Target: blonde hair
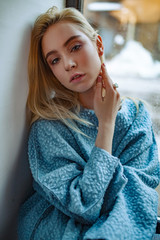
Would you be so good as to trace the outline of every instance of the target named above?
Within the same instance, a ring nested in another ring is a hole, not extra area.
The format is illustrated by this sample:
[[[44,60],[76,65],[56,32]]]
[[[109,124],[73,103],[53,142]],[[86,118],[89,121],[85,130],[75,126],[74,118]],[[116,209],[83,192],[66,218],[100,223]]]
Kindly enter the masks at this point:
[[[59,22],[65,21],[73,23],[77,25],[81,31],[87,35],[92,41],[96,40],[97,33],[92,27],[81,13],[77,10],[73,8],[65,8],[60,11],[55,7],[51,7],[46,13],[42,14],[36,19],[31,35],[31,40],[29,56],[28,63],[29,87],[29,92],[27,101],[27,105],[31,113],[31,124],[35,121],[40,118],[51,120],[60,120],[72,128],[78,129],[77,128],[73,120],[77,120],[86,123],[84,120],[78,117],[78,114],[80,110],[80,102],[79,104],[77,93],[67,89],[58,81],[50,69],[43,56],[42,49],[41,45],[42,39],[46,31],[50,26]],[[53,98],[52,93],[56,93]]]

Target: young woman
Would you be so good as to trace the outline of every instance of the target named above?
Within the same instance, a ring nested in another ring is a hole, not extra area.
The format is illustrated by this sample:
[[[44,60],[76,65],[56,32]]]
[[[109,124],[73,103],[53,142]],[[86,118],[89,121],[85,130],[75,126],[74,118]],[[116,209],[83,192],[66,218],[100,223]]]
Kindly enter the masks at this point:
[[[155,189],[159,182],[159,166],[157,148],[152,128],[151,120],[147,111],[141,102],[136,103],[128,99],[124,100],[120,108],[120,95],[117,90],[117,85],[112,82],[107,73],[105,65],[100,62],[103,54],[103,46],[102,39],[77,10],[70,8],[59,11],[55,8],[51,8],[45,13],[39,16],[33,27],[29,57],[29,87],[28,106],[31,112],[31,127],[29,137],[29,149],[28,147],[30,165],[34,180],[33,185],[35,192],[21,207],[18,232],[20,240],[78,240],[82,239],[87,240],[104,239],[115,240],[119,239],[128,240],[151,239],[155,232],[157,215],[158,197]]]

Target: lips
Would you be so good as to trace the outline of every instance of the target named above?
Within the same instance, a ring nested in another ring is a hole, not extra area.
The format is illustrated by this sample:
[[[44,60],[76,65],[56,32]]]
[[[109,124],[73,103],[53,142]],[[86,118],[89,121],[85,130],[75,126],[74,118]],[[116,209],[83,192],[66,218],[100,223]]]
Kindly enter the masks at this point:
[[[81,74],[77,73],[73,75],[72,75],[70,79],[70,82],[76,81],[80,80],[84,75],[85,77],[85,74]]]

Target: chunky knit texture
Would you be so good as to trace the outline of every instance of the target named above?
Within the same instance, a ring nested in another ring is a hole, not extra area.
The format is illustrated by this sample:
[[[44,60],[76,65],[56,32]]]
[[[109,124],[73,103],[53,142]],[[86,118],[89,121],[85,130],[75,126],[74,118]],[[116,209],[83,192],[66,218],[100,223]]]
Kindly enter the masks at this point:
[[[31,129],[29,137],[29,157],[30,165],[34,180],[33,184],[35,192],[21,207],[19,218],[19,226],[18,230],[19,240],[96,240],[150,240],[155,233],[158,202],[158,195],[155,189],[159,182],[160,175],[159,170],[158,152],[153,133],[151,120],[147,111],[143,104],[140,101],[138,111],[135,104],[132,100],[125,100],[120,111],[118,113],[116,120],[112,151],[112,155],[106,151],[95,146],[95,142],[98,130],[98,121],[94,111],[82,108],[80,112],[81,117],[91,122],[93,124],[88,126],[78,123],[78,126],[85,135],[80,134],[69,128],[59,121],[39,120],[34,123]]]

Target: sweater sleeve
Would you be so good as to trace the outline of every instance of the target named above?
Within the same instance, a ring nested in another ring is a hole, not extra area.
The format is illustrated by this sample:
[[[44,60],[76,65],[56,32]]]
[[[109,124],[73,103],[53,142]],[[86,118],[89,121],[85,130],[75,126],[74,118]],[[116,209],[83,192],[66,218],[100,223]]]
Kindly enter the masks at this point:
[[[137,125],[138,117],[143,114],[140,110],[136,119],[125,135],[123,143],[119,145],[120,150],[114,157],[104,150],[94,146],[87,163],[71,144],[67,135],[70,131],[58,124],[54,128],[51,122],[41,121],[33,126],[30,134],[29,143],[29,157],[31,169],[35,182],[35,187],[37,191],[52,204],[67,215],[73,217],[78,221],[85,223],[92,224],[98,219],[100,215],[111,210],[113,207],[117,197],[124,188],[125,192],[125,185],[129,186],[128,180],[133,181],[132,186],[134,188],[134,182],[140,184],[142,190],[143,188],[151,189],[158,185],[158,173],[156,169],[158,166],[156,152],[156,146],[153,140],[152,131],[149,127],[147,122],[146,126],[141,127]]]
[[[72,146],[69,141],[65,136],[66,132],[59,127],[54,128],[51,122],[42,121],[34,125],[30,133],[29,142],[29,159],[32,173],[35,181],[34,186],[38,192],[52,204],[64,213],[71,217],[73,217],[78,221],[88,224],[95,222],[98,217],[99,217],[104,195],[107,188],[119,163],[119,159],[111,155],[104,150],[94,146],[91,151],[90,156],[87,162],[81,156]],[[123,187],[126,182],[126,179],[121,172],[119,181],[119,190]]]
[[[104,198],[104,203],[102,210],[102,214],[103,218],[99,219],[89,230],[83,239],[103,239],[122,239],[133,240],[145,239],[143,240],[151,239],[155,231],[157,220],[158,195],[155,189],[159,182],[160,177],[158,155],[157,147],[152,129],[151,121],[147,111],[141,103],[138,112],[133,122],[128,129],[127,134],[123,137],[123,141],[119,141],[119,145],[114,154],[118,156],[121,161],[119,164],[123,166],[123,173],[128,181],[123,189],[119,193],[114,203],[110,209],[109,214],[106,218],[107,206],[113,197],[117,183],[114,178],[111,181]]]

